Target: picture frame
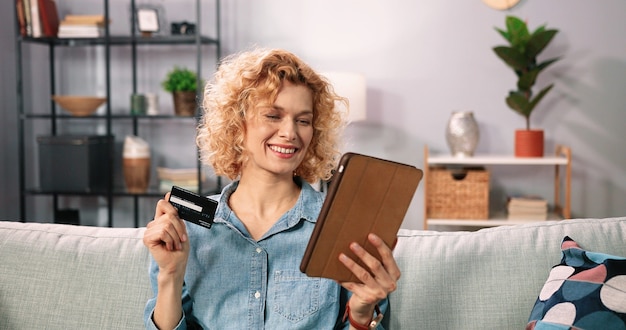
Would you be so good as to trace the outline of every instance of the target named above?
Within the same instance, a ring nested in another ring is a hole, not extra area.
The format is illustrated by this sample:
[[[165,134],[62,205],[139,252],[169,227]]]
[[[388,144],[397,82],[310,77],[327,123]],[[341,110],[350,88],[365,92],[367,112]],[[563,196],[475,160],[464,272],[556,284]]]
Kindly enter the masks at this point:
[[[159,12],[157,8],[151,7],[139,7],[136,9],[137,27],[140,33],[158,33],[160,30],[160,23]]]

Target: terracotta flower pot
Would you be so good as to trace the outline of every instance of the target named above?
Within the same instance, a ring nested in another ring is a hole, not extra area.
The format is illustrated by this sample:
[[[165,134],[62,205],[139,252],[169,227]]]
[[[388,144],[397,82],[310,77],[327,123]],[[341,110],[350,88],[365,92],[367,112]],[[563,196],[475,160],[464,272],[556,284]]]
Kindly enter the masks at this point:
[[[515,130],[515,157],[544,157],[544,130]]]
[[[190,92],[186,92],[176,91],[178,92],[173,92],[174,108],[176,115],[183,116],[194,116],[196,112],[196,92],[192,91]]]

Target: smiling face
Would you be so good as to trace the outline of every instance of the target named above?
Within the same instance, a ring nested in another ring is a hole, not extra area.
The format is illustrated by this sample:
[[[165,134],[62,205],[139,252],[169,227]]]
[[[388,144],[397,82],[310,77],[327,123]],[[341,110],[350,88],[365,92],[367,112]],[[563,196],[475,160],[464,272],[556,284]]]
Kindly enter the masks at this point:
[[[246,134],[244,143],[247,159],[242,169],[242,176],[253,175],[268,175],[291,178],[295,170],[303,160],[313,136],[313,107],[312,92],[306,86],[293,84],[285,80],[273,104],[260,104],[251,112],[251,116],[245,120]]]

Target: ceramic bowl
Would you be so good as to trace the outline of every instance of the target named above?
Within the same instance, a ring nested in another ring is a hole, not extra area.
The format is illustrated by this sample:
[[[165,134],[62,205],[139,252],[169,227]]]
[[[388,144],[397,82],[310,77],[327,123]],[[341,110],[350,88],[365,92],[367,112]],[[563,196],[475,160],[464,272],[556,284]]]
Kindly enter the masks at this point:
[[[94,113],[98,108],[100,106],[106,102],[106,98],[102,97],[82,96],[54,95],[52,98],[59,106],[70,113],[74,116],[88,116]]]

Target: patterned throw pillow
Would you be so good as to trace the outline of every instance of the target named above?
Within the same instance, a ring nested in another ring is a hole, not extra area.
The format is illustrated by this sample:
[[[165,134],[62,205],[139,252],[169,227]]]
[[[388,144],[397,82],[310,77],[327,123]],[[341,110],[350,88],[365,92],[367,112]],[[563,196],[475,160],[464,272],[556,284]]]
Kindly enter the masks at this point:
[[[583,329],[587,330],[596,329],[626,329],[626,258],[583,250],[574,240],[566,236],[561,243],[562,259],[560,263],[552,268],[548,278],[541,291],[530,316],[526,329],[531,330],[551,329],[555,330],[566,329]]]

